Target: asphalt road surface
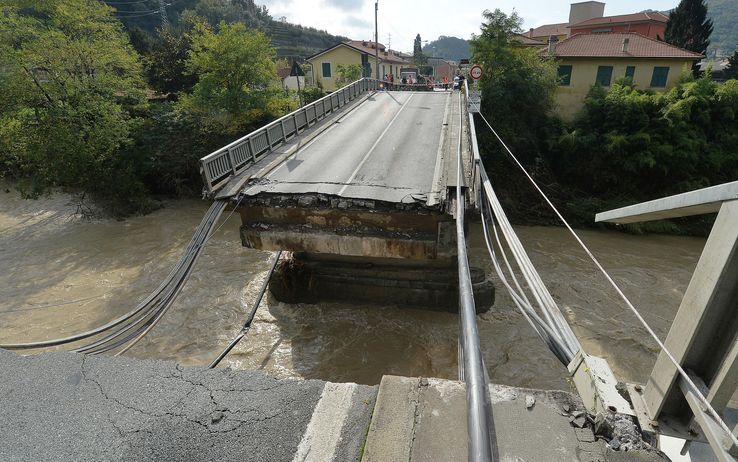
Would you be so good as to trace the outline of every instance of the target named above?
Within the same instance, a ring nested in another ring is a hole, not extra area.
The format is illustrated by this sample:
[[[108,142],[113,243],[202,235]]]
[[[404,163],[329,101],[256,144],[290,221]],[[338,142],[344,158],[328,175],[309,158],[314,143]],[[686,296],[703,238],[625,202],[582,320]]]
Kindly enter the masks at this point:
[[[87,356],[63,352],[24,357],[0,348],[0,410],[0,462],[60,461],[67,462],[90,461],[273,462],[280,461],[321,462],[358,460],[367,431],[378,387],[351,384],[336,384],[313,380],[277,380],[257,371],[235,371],[224,369],[185,368],[170,362]]]
[[[455,99],[455,94],[448,92],[378,92],[355,108],[265,176],[259,184],[245,188],[245,195],[252,196],[261,193],[319,193],[357,199],[368,199],[392,202],[408,202],[409,198],[428,195],[433,192],[440,168],[439,149],[445,113]]]

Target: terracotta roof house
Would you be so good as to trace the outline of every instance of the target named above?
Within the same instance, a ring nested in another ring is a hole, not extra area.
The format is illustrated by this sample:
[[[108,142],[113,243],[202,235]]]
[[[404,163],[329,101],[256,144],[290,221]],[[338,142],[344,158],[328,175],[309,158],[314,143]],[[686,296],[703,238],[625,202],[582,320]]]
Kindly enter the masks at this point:
[[[553,43],[539,52],[542,57],[551,57],[557,59],[559,66],[559,86],[556,93],[557,111],[564,119],[571,119],[581,108],[585,97],[593,85],[600,85],[606,88],[619,78],[628,77],[632,79],[637,88],[664,91],[673,87],[677,82],[683,68],[690,68],[697,61],[703,59],[702,55],[635,33],[620,33],[577,34],[558,43]]]
[[[333,91],[337,89],[336,75],[337,65],[360,64],[364,69],[365,76],[375,76],[377,66],[375,54],[378,50],[380,78],[389,74],[400,75],[400,68],[410,63],[401,57],[394,50],[389,50],[380,42],[375,49],[375,43],[371,41],[363,41],[353,40],[334,45],[305,59],[312,65],[312,81],[321,85],[326,91]]]
[[[578,23],[569,25],[570,35],[598,33],[623,32],[634,32],[650,38],[659,39],[663,39],[668,18],[669,17],[659,12],[642,12],[640,13],[602,17],[589,19]]]
[[[559,40],[565,39],[569,34],[568,23],[558,23],[554,24],[549,24],[540,26],[536,28],[531,28],[528,32],[523,35],[530,39],[545,43],[548,43],[550,36],[555,36]]]

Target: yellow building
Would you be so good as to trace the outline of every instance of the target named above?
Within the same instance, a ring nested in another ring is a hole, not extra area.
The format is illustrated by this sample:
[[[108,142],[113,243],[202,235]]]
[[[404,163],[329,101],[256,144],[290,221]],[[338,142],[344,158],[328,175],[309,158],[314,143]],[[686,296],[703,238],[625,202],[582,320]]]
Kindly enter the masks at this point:
[[[575,35],[540,51],[541,55],[557,58],[559,65],[559,86],[556,93],[556,111],[564,119],[571,120],[582,107],[585,98],[592,87],[597,84],[607,89],[620,78],[631,77],[637,89],[659,91],[664,91],[676,86],[683,69],[692,67],[693,63],[700,60],[704,56],[634,33],[604,33],[602,34],[583,34]]]
[[[338,78],[337,69],[339,65],[347,66],[354,64],[361,65],[365,70],[365,77],[374,77],[376,73],[375,44],[369,41],[351,41],[341,43],[306,58],[312,67],[312,80],[316,86],[320,84],[327,91],[333,91],[337,89],[336,79]],[[400,68],[410,64],[391,50],[387,50],[383,44],[379,43],[378,47],[380,79],[389,74],[400,76]]]

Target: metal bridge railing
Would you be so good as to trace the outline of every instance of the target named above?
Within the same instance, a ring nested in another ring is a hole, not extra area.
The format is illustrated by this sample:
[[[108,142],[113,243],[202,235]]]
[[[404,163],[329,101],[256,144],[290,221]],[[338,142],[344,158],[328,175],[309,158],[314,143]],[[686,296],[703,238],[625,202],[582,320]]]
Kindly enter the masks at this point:
[[[368,91],[373,91],[380,87],[376,79],[363,78],[270,123],[227,145],[204,157],[200,161],[200,169],[207,195],[211,196],[216,190],[222,186],[233,176],[237,175],[271,151],[275,148],[283,144],[303,130],[313,125],[335,111]]]

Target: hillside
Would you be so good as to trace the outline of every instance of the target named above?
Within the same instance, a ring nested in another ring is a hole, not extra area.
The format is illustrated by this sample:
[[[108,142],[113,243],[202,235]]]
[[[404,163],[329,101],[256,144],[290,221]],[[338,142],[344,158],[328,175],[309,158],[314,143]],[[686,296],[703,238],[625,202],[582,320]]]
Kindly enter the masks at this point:
[[[714,21],[714,30],[711,38],[710,55],[715,52],[719,55],[732,55],[738,43],[738,1],[734,0],[707,0],[708,8],[708,13]]]
[[[425,45],[422,50],[425,55],[434,57],[438,57],[449,60],[458,61],[463,58],[468,58],[470,54],[470,43],[466,40],[455,37],[440,36],[437,40],[432,41]]]
[[[180,0],[175,2],[167,2],[166,13],[170,24],[176,26],[184,16],[194,14],[206,18],[210,24],[216,24],[222,20],[229,22],[242,22],[253,28],[260,29],[270,36],[279,56],[289,58],[303,58],[337,43],[349,39],[333,35],[328,32],[276,20],[270,16],[266,7],[257,5],[253,0]],[[152,35],[162,24],[158,0],[139,0],[126,3],[112,0],[104,2],[118,10],[117,16],[129,31],[140,30]]]

